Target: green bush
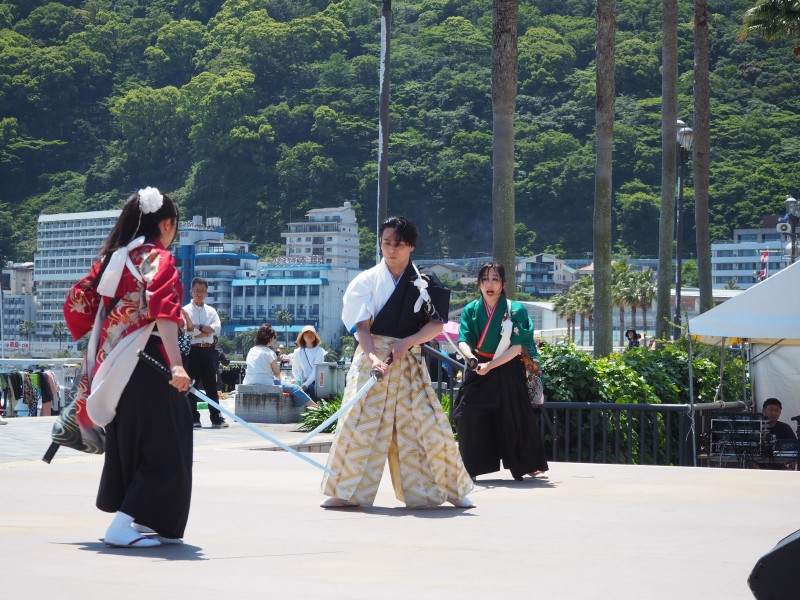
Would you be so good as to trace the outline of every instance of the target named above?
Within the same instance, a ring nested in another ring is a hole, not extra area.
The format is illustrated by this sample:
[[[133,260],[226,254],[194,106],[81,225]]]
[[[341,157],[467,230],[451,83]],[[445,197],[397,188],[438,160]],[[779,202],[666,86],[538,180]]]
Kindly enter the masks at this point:
[[[300,421],[299,430],[308,432],[313,430],[320,425],[332,415],[341,408],[342,398],[341,394],[337,394],[327,399],[322,399],[318,400],[318,406],[309,408],[301,414],[302,421]],[[322,433],[331,433],[335,431],[337,422],[333,421]]]
[[[595,359],[571,345],[548,346],[539,351],[546,397],[549,401],[568,402],[658,403],[676,404],[689,403],[689,362],[685,343],[665,344],[662,348],[654,350],[639,348],[599,359]],[[705,346],[699,346],[693,359],[695,403],[710,402],[715,399],[720,382],[719,365],[722,349]],[[723,398],[727,401],[742,399],[742,363],[740,357],[729,354],[725,361],[721,385]]]

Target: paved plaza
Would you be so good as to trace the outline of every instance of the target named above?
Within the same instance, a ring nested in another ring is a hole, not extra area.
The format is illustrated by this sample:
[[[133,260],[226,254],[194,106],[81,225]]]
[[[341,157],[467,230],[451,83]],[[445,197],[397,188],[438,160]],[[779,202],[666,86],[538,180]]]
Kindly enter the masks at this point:
[[[236,423],[226,430],[196,430],[192,509],[184,545],[134,550],[108,549],[100,541],[110,517],[93,506],[103,458],[62,449],[50,466],[38,460],[48,445],[53,418],[11,419],[0,427],[0,488],[4,502],[0,515],[0,546],[3,558],[0,585],[4,599],[82,598],[140,599],[385,599],[462,600],[485,598],[732,600],[753,598],[745,582],[757,559],[799,527],[800,473],[790,472],[553,463],[548,481],[514,482],[506,471],[480,478],[472,497],[478,506],[470,511],[448,507],[417,511],[406,510],[394,497],[387,470],[374,508],[329,510],[319,508],[321,471],[285,452],[265,451],[271,444]],[[289,425],[260,425],[267,432],[288,444],[303,437]],[[331,436],[322,435],[317,449],[326,450]],[[324,463],[327,454],[310,452],[306,456]]]

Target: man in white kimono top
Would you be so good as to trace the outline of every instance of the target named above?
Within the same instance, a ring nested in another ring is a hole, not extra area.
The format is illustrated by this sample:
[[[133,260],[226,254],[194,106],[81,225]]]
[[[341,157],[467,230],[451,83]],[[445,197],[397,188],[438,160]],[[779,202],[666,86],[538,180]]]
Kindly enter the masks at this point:
[[[358,343],[347,378],[343,405],[369,380],[372,368],[384,375],[359,402],[340,418],[327,465],[336,474],[324,476],[320,490],[328,497],[321,504],[325,509],[372,505],[388,458],[396,498],[412,508],[424,508],[449,502],[458,507],[469,508],[475,506],[466,494],[472,489],[472,482],[464,467],[447,418],[430,384],[430,377],[419,346],[435,337],[444,327],[440,315],[448,315],[449,291],[419,274],[409,257],[417,241],[417,231],[413,223],[403,217],[391,217],[380,226],[380,241],[383,257],[378,265],[360,274],[350,283],[344,296],[343,321],[348,330],[354,332]]]

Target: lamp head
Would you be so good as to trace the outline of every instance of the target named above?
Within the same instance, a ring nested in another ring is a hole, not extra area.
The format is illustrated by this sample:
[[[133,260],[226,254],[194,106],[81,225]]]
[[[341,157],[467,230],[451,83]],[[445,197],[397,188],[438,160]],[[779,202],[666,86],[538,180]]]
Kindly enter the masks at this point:
[[[679,128],[677,132],[677,142],[684,150],[688,151],[692,151],[693,139],[693,132],[692,128],[683,126]]]
[[[787,195],[785,202],[787,214],[794,217],[800,217],[800,202],[791,196]]]

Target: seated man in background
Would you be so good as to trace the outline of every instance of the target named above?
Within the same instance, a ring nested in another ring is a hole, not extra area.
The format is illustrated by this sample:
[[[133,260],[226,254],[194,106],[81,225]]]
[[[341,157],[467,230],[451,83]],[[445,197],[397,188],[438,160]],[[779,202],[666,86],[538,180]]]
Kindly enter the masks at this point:
[[[776,398],[769,398],[762,404],[762,416],[767,423],[768,433],[775,437],[774,452],[783,453],[789,453],[789,457],[780,455],[764,461],[758,460],[753,467],[757,468],[777,470],[788,469],[796,470],[797,454],[797,439],[791,427],[787,424],[778,420],[782,411],[782,403]],[[791,453],[795,453],[792,461]],[[788,459],[790,460],[781,460],[781,458]]]
[[[797,438],[791,427],[787,424],[778,420],[782,411],[782,403],[776,398],[769,398],[762,404],[762,412],[764,419],[768,421],[769,433],[775,436],[779,447],[781,441],[796,442]],[[797,447],[793,444],[790,444],[792,448]]]

